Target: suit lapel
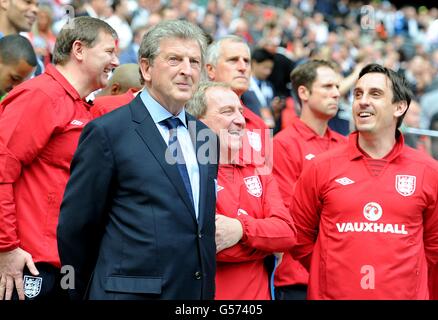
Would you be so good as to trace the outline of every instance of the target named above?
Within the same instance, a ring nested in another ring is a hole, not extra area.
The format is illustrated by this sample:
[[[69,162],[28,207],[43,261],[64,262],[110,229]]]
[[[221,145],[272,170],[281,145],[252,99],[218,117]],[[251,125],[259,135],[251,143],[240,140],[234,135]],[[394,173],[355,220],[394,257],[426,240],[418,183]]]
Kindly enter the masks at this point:
[[[167,146],[148,111],[145,107],[139,95],[132,101],[130,105],[133,121],[137,123],[136,131],[139,135],[157,161],[160,165],[170,181],[174,186],[190,212],[193,219],[196,221],[196,216],[193,205],[188,195],[176,164],[172,165],[166,162],[165,157]]]

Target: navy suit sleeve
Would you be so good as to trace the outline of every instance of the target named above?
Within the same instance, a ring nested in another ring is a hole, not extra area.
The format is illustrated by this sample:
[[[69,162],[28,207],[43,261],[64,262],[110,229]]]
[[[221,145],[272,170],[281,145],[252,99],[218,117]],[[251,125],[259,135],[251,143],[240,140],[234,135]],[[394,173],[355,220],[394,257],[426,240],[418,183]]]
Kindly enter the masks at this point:
[[[71,175],[67,185],[62,204],[57,232],[59,254],[62,265],[69,265],[73,267],[75,272],[75,290],[70,290],[70,294],[73,299],[83,299],[97,259],[98,250],[108,214],[107,210],[113,174],[113,156],[111,152],[105,130],[93,121],[86,126],[81,135],[78,148],[75,153],[71,166]]]
[[[261,116],[260,109],[260,108],[264,107],[262,106],[254,92],[250,90],[247,90],[242,96],[242,101],[244,104],[246,106],[252,111],[259,116]]]

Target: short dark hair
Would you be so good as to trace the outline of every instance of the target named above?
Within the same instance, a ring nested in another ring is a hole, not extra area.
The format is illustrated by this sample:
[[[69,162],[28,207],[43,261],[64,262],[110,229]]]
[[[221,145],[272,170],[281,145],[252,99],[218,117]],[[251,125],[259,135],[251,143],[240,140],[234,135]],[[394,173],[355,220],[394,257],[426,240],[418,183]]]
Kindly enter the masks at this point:
[[[121,4],[122,0],[113,0],[111,4],[111,7],[114,13],[116,11],[117,7]]]
[[[301,86],[305,86],[311,93],[311,88],[317,77],[317,69],[321,67],[327,67],[336,71],[336,66],[332,62],[325,60],[312,59],[304,63],[299,65],[293,69],[290,75],[291,83],[295,94],[301,105],[301,100],[298,94],[298,88]]]
[[[266,50],[262,48],[255,48],[251,55],[251,60],[256,62],[259,63],[269,60],[270,61],[274,61],[274,55]]]
[[[17,34],[6,36],[0,39],[0,59],[3,64],[13,65],[18,64],[20,60],[24,60],[29,65],[33,67],[37,66],[37,58],[34,50],[30,41],[26,38]]]
[[[378,64],[374,63],[366,65],[360,72],[359,75],[359,79],[366,74],[371,73],[380,73],[385,75],[391,82],[392,92],[393,94],[392,103],[396,103],[402,101],[407,101],[407,107],[405,111],[397,120],[397,124],[396,128],[399,128],[402,123],[405,116],[409,108],[410,103],[413,97],[413,94],[411,90],[408,82],[405,77],[388,68]]]
[[[72,47],[74,42],[78,40],[82,42],[87,47],[91,48],[95,45],[99,38],[100,31],[111,35],[114,39],[118,38],[116,31],[107,23],[99,19],[86,16],[82,16],[73,19],[61,29],[56,41],[53,54],[53,63],[56,64],[65,65],[69,60]]]

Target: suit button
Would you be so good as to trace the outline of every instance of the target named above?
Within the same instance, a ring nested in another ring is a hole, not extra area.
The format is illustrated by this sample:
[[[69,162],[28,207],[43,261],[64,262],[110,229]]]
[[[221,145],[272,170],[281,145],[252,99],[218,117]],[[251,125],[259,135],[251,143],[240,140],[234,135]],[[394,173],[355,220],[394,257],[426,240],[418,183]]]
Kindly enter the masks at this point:
[[[199,280],[203,277],[202,276],[201,272],[197,271],[196,273],[195,271],[195,277],[198,281]]]
[[[198,238],[202,238],[202,234],[200,232],[198,235]]]

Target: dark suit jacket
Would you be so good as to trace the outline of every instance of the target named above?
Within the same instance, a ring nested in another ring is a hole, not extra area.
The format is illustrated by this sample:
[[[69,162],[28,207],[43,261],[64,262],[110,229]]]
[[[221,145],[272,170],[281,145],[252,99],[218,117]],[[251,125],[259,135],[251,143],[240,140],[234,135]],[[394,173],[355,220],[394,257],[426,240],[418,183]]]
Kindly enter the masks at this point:
[[[70,293],[75,298],[106,299],[213,299],[215,288],[215,181],[217,174],[218,148],[217,137],[201,122],[197,121],[195,128],[188,125],[192,141],[201,129],[208,130],[209,141],[197,141],[195,150],[202,154],[209,148],[212,161],[206,164],[198,161],[200,177],[200,197],[198,222],[176,165],[169,165],[164,158],[167,146],[139,96],[129,104],[89,123],[84,129],[71,166],[71,176],[67,186],[62,204],[58,228],[58,247],[62,265],[72,265],[75,270],[75,290]],[[196,120],[192,116],[187,115],[188,120]],[[202,133],[197,139],[206,139]]]

